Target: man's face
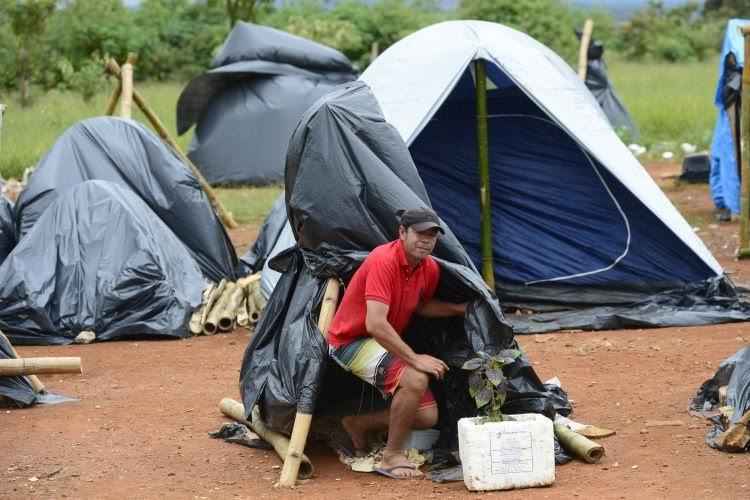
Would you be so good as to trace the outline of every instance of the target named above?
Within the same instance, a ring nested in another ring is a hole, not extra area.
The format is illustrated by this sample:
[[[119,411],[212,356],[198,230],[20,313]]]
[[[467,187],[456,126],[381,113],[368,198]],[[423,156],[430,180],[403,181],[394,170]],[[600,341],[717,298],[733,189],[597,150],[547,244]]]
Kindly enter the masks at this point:
[[[420,232],[416,231],[413,227],[406,228],[403,226],[399,226],[399,236],[404,245],[405,250],[408,257],[417,262],[421,260],[432,253],[437,242],[439,234],[439,230],[435,228]]]

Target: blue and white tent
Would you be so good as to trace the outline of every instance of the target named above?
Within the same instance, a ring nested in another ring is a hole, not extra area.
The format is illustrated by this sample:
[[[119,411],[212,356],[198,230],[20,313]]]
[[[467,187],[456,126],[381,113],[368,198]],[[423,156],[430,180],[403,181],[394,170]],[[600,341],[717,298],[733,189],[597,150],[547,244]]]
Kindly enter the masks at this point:
[[[707,283],[728,283],[718,262],[612,129],[591,93],[568,65],[557,54],[528,36],[499,24],[477,21],[448,21],[422,29],[390,47],[368,67],[360,78],[370,86],[388,122],[395,126],[409,148],[435,210],[454,232],[478,267],[480,263],[480,214],[478,189],[474,60],[486,60],[488,96],[494,271],[502,302],[545,302],[590,305],[634,303],[656,293]]]
[[[740,91],[741,73],[744,66],[744,40],[740,30],[742,26],[750,24],[750,20],[732,19],[728,23],[723,42],[719,66],[719,75],[714,100],[718,113],[711,146],[711,160],[710,183],[712,199],[718,209],[727,209],[737,215],[740,211],[740,181],[736,156],[736,148],[731,121],[738,123],[739,107],[733,117],[731,111]]]

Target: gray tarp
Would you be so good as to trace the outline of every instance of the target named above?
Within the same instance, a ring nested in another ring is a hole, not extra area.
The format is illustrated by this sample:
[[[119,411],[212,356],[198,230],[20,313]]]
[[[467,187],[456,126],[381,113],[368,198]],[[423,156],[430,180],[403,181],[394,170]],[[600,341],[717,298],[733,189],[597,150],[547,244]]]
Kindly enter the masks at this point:
[[[114,182],[135,192],[186,246],[206,277],[215,282],[223,278],[234,278],[238,261],[229,237],[194,175],[158,137],[136,121],[110,117],[98,117],[81,121],[67,130],[58,140],[37,166],[16,205],[16,229],[20,240],[27,234],[50,205],[72,187],[85,181],[97,179]]]
[[[193,124],[197,124],[189,156],[198,166],[209,182],[217,184],[249,184],[262,185],[282,181],[287,144],[294,128],[305,109],[334,86],[356,78],[351,63],[343,54],[329,47],[272,28],[239,22],[229,35],[220,52],[213,60],[209,71],[191,81],[180,95],[177,107],[177,127],[179,135],[187,132]]]
[[[194,309],[200,305],[202,291],[205,285],[200,269],[183,244],[173,233],[135,193],[114,183],[103,181],[87,181],[68,189],[48,207],[0,267],[0,328],[14,344],[36,345],[69,343],[83,330],[95,331],[97,340],[121,338],[154,337],[179,338],[188,336],[187,322]]]
[[[5,376],[0,378],[0,400],[4,397],[9,399],[15,404],[22,407],[33,405],[36,401],[36,396],[28,380],[24,377],[9,377]],[[0,359],[13,359],[16,357],[13,353],[12,347],[4,337],[0,336]]]

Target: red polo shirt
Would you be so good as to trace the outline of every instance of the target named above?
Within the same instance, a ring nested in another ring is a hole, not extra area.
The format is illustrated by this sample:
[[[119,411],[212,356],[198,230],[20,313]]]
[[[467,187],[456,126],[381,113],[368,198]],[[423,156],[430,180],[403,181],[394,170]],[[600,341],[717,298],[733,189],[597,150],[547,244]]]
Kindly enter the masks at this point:
[[[397,240],[377,247],[371,252],[351,279],[329,329],[328,342],[335,348],[349,343],[357,338],[368,335],[365,324],[366,316],[366,301],[371,300],[381,302],[389,306],[387,320],[398,334],[402,335],[415,311],[433,297],[438,284],[440,273],[439,264],[430,256],[425,257],[416,268],[412,269],[407,260],[401,240]]]

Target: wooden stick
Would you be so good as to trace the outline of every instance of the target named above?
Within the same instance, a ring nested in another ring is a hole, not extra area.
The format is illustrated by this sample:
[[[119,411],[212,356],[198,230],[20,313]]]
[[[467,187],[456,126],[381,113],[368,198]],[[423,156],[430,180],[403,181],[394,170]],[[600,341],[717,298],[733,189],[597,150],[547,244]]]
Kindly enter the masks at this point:
[[[133,100],[149,121],[154,129],[164,142],[170,146],[183,163],[187,165],[198,180],[200,186],[206,194],[221,220],[227,228],[236,228],[238,225],[234,220],[231,213],[224,208],[213,189],[190,159],[185,155],[166,129],[158,117],[146,103],[143,97],[134,88],[133,93]],[[115,59],[109,58],[106,64],[106,71],[121,80],[121,70]]]
[[[121,70],[121,100],[120,98],[121,109],[120,116],[124,118],[132,118],[132,108],[134,84],[133,83],[133,74],[134,70],[133,65],[136,59],[135,54],[130,53],[126,61]]]
[[[112,116],[119,101],[120,96],[122,91],[122,84],[120,80],[117,80],[115,87],[110,97],[104,114],[107,116]]]
[[[284,487],[294,487],[296,482],[312,419],[312,414],[305,413],[297,411],[288,449],[278,485]],[[318,321],[318,329],[325,338],[337,306],[339,290],[339,281],[334,278],[329,278],[325,290]]]
[[[27,358],[5,359],[0,359],[0,376],[23,376],[37,374],[81,373],[81,362],[80,357],[52,357],[44,358],[39,357],[35,358]]]
[[[486,92],[486,69],[484,60],[475,60],[476,92],[477,147],[478,168],[480,184],[479,188],[480,206],[480,235],[482,258],[482,275],[488,287],[494,292],[495,288],[492,231],[491,184],[489,166],[488,137],[487,103]]]
[[[740,243],[737,257],[741,259],[750,257],[750,214],[750,155],[745,153],[750,150],[750,104],[750,64],[746,64],[743,68],[741,99],[741,135],[742,139],[741,146],[741,169],[742,175],[741,186],[740,231],[739,237]],[[744,52],[746,58],[750,58],[750,44],[747,39],[750,34],[750,27],[743,27],[742,32],[744,39]]]
[[[282,459],[287,456],[289,445],[289,439],[282,434],[267,428],[260,418],[259,412],[257,407],[253,408],[252,421],[246,420],[244,407],[241,403],[229,398],[223,398],[219,405],[219,409],[224,415],[248,426],[265,441],[272,445],[278,456]],[[314,467],[307,456],[302,455],[301,460],[301,465],[299,471],[299,477],[306,480],[314,475]]]
[[[235,282],[227,282],[222,292],[209,312],[206,320],[204,324],[204,333],[207,335],[214,335],[219,329],[220,323],[220,319],[223,315],[233,291],[237,288]]]
[[[35,393],[45,393],[46,389],[43,383],[34,375],[30,375],[26,377],[30,384],[31,384],[32,388]],[[1,330],[0,335],[7,343],[10,348],[12,353],[16,358],[20,358],[20,357],[9,340]]]
[[[589,18],[585,21],[579,50],[578,67],[578,75],[584,82],[586,79],[587,73],[588,51],[590,44],[591,37],[593,29],[593,20]]]
[[[554,424],[554,432],[564,449],[570,452],[575,456],[589,463],[595,463],[599,462],[606,452],[602,446],[571,430],[564,425],[558,424]]]

